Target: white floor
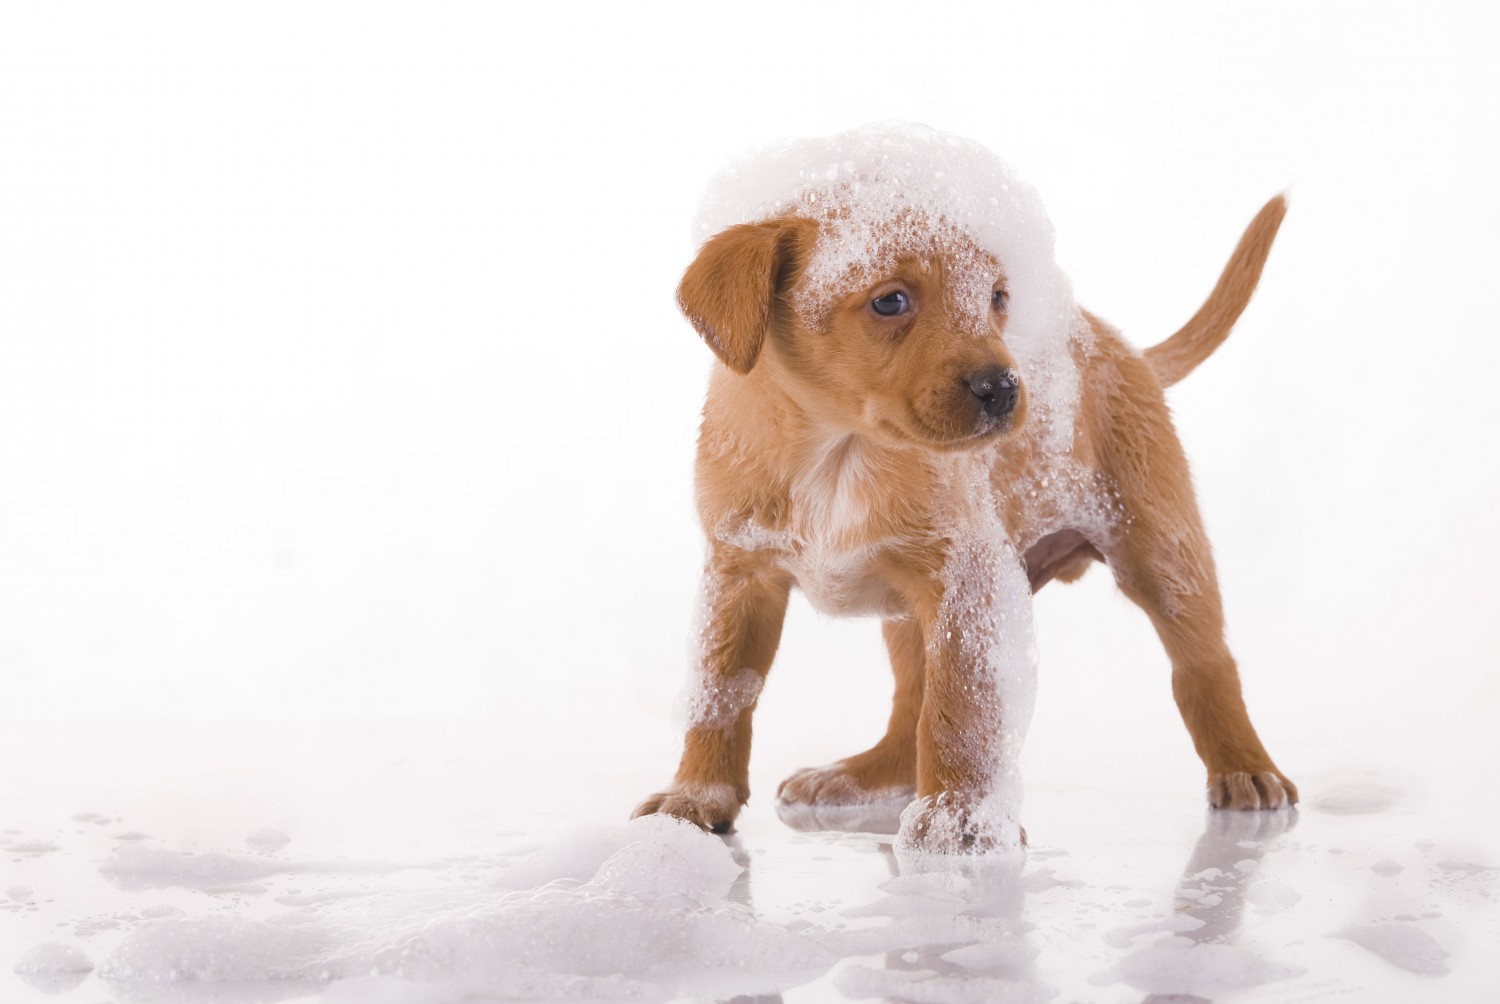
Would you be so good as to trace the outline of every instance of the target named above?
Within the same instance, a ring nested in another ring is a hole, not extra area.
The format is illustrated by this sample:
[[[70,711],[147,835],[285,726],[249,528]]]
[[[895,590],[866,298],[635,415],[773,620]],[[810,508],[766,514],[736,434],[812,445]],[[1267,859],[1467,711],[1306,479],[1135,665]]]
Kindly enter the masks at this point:
[[[1399,778],[1380,768],[1301,764],[1304,805],[1297,813],[1209,814],[1175,781],[1185,741],[1171,735],[1116,755],[1127,776],[1098,782],[1087,744],[1062,742],[1039,715],[1037,744],[1083,750],[1032,771],[1025,816],[1034,844],[1024,859],[914,864],[895,860],[888,836],[794,832],[778,821],[765,794],[753,799],[735,835],[717,839],[686,828],[622,823],[631,804],[668,771],[657,737],[617,741],[610,757],[558,735],[532,737],[533,756],[516,757],[517,737],[478,723],[6,726],[0,744],[8,779],[0,798],[0,999],[7,1001],[281,1001],[435,1002],[536,998],[978,1001],[1311,1001],[1481,1001],[1500,983],[1500,854],[1493,801],[1463,801],[1461,775],[1443,784],[1419,765]],[[755,783],[768,793],[788,756],[768,748]]]

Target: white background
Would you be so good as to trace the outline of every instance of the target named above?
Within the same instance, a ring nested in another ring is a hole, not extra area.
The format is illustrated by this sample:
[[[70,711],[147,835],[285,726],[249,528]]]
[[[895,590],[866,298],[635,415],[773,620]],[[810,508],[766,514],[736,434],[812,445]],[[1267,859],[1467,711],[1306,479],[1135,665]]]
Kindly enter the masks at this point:
[[[1294,185],[1292,210],[1250,311],[1223,350],[1171,394],[1220,563],[1230,627],[1255,717],[1284,767],[1337,752],[1396,763],[1429,743],[1409,722],[1440,723],[1445,742],[1493,755],[1497,686],[1493,297],[1500,174],[1496,8],[1481,4],[1214,5],[562,4],[366,5],[9,5],[0,19],[0,712],[12,720],[478,717],[515,750],[660,735],[663,780],[701,545],[691,506],[691,448],[709,355],[672,305],[697,195],[712,172],[750,147],[891,118],[921,121],[986,142],[1041,188],[1080,299],[1145,346],[1167,335],[1195,310],[1246,222],[1268,196]],[[1176,746],[1187,779],[1197,770],[1168,698],[1166,663],[1146,623],[1096,570],[1082,585],[1041,595],[1042,693],[1029,758],[1072,744],[1071,710],[1154,687],[1160,715],[1119,726]],[[777,708],[839,707],[817,749],[838,756],[879,732],[888,687],[875,624],[820,621],[798,601],[762,707],[762,748],[788,748]]]

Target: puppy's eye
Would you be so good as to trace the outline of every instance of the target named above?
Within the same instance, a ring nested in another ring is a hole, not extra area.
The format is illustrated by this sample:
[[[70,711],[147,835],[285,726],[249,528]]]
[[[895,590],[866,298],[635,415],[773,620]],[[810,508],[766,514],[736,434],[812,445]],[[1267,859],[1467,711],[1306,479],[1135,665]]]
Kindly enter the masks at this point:
[[[910,302],[906,293],[896,290],[871,300],[871,307],[878,315],[890,317],[905,313],[910,307]]]
[[[992,293],[992,309],[1000,313],[1005,313],[1008,308],[1009,295],[1007,291],[1002,289],[996,290]]]

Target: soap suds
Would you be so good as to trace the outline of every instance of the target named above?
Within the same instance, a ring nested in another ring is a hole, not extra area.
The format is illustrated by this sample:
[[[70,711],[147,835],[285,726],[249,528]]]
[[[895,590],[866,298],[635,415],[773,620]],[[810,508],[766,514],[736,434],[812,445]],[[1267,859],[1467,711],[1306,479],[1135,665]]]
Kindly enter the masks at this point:
[[[1190,994],[1213,999],[1230,993],[1296,977],[1305,972],[1301,967],[1273,960],[1248,947],[1234,944],[1200,943],[1182,936],[1167,936],[1148,946],[1133,951],[1092,979],[1100,986],[1121,982],[1152,994]]]
[[[991,849],[1019,849],[1023,844],[1019,816],[1022,788],[1018,759],[1035,706],[1038,653],[1032,617],[1031,589],[1021,558],[1008,542],[987,493],[988,473],[977,468],[963,490],[969,499],[968,532],[953,538],[943,571],[944,597],[929,645],[943,647],[942,660],[956,665],[964,678],[944,683],[962,688],[967,716],[952,726],[934,725],[933,738],[952,762],[960,763],[985,786],[976,791],[942,793],[912,803],[903,814],[896,846],[897,854],[934,853],[952,854]]]
[[[710,562],[704,569],[689,644],[689,674],[677,703],[677,716],[688,729],[728,729],[734,725],[743,711],[754,706],[765,679],[751,667],[741,667],[726,673],[720,664],[726,655],[727,643],[720,633],[718,608],[724,598],[725,584]]]
[[[1440,976],[1449,972],[1448,953],[1429,933],[1418,926],[1408,923],[1353,925],[1331,933],[1329,937],[1351,941],[1395,966],[1421,975]]]
[[[787,972],[825,970],[835,959],[811,940],[757,917],[749,908],[727,897],[741,869],[723,842],[671,817],[652,816],[565,839],[498,873],[487,887],[385,893],[324,901],[262,920],[221,916],[175,917],[142,924],[126,935],[98,970],[102,978],[129,983],[280,983],[311,986],[376,977],[422,984],[429,994],[446,985],[498,997],[635,998],[658,999],[679,995],[724,997],[774,990]]]
[[[21,955],[14,968],[16,974],[50,976],[90,972],[94,967],[85,954],[75,946],[55,942],[36,945]]]
[[[1031,423],[1044,431],[1049,453],[1071,449],[1079,380],[1071,349],[1091,335],[1074,302],[1070,284],[1054,259],[1055,232],[1035,188],[980,143],[913,124],[885,122],[829,136],[794,141],[747,156],[717,175],[709,184],[694,222],[694,236],[701,242],[729,226],[791,214],[820,222],[820,238],[797,291],[798,313],[814,324],[837,295],[867,283],[901,257],[943,255],[950,277],[955,319],[982,334],[994,281],[1002,277],[1010,295],[1006,339],[1031,398]]]

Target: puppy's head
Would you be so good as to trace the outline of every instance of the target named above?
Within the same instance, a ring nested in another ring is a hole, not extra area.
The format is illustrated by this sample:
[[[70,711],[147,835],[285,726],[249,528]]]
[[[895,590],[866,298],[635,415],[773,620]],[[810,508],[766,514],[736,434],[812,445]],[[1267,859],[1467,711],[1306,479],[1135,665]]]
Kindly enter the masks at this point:
[[[680,308],[723,363],[740,375],[758,369],[819,423],[897,446],[957,451],[978,446],[1018,427],[1026,413],[1026,394],[1005,341],[1010,295],[1002,263],[958,229],[915,212],[902,212],[864,234],[856,258],[838,247],[838,225],[791,214],[726,228],[705,242],[677,289]]]

